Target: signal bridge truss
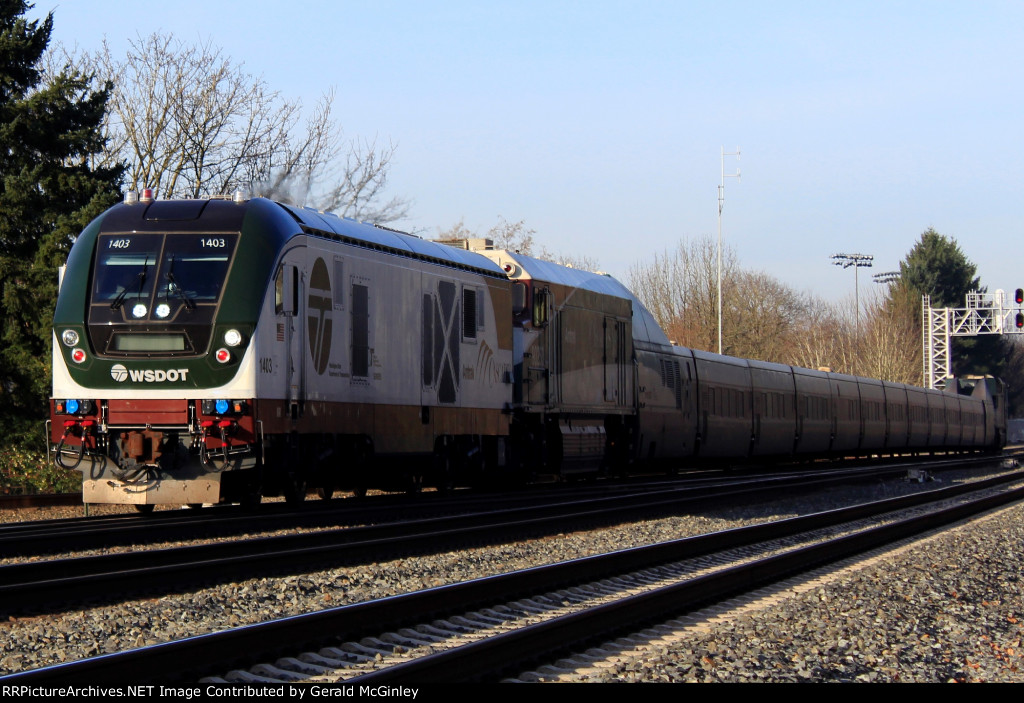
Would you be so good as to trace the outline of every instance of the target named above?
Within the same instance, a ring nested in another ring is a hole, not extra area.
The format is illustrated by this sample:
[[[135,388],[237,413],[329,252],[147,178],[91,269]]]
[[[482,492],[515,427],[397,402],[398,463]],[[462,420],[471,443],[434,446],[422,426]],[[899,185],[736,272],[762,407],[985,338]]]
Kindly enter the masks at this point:
[[[950,341],[952,337],[963,337],[992,334],[1024,334],[1024,313],[1021,306],[1023,296],[1021,290],[1017,291],[1016,300],[1017,304],[1015,308],[1008,307],[1004,290],[997,290],[994,294],[980,293],[967,293],[965,308],[932,308],[929,295],[922,296],[923,316],[923,356],[925,386],[929,388],[941,388],[946,381],[951,378]]]

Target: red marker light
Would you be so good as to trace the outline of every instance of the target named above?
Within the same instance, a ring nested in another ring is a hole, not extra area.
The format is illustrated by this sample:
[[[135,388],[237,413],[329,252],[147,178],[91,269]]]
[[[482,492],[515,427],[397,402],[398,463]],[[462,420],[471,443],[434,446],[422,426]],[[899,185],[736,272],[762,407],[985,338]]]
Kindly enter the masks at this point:
[[[81,363],[85,361],[86,357],[86,353],[81,348],[77,348],[72,351],[71,356],[72,360],[76,363]]]
[[[231,355],[229,351],[225,348],[221,348],[216,351],[215,356],[216,360],[220,363],[226,363],[231,360]]]

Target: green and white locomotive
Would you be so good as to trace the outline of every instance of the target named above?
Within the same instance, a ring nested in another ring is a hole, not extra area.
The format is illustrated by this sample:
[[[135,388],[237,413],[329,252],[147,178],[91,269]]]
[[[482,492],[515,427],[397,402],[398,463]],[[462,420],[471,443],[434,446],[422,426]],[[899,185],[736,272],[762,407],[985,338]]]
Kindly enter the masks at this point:
[[[456,458],[475,455],[496,465],[505,463],[510,422],[512,343],[508,280],[503,270],[485,257],[386,229],[262,199],[155,200],[144,190],[141,198],[132,194],[91,223],[76,241],[63,274],[54,323],[52,434],[59,464],[83,471],[83,496],[86,503],[194,504],[249,500],[268,493],[301,498],[309,487],[329,495],[335,488],[365,488],[366,484],[422,480],[428,473],[451,471]],[[371,456],[379,476],[367,473]]]

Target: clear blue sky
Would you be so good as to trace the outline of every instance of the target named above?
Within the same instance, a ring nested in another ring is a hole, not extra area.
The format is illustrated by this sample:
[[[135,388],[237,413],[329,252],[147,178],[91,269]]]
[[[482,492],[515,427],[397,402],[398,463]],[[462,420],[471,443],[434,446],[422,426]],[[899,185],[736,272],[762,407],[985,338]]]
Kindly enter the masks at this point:
[[[177,0],[171,3],[128,3],[110,0],[37,0],[33,17],[54,10],[56,41],[92,51],[105,37],[119,55],[132,37],[167,31],[186,41],[210,41],[282,94],[311,108],[325,90],[336,87],[338,116],[350,137],[390,139],[399,146],[391,178],[393,193],[413,199],[413,218],[397,226],[435,231],[460,221],[484,231],[501,217],[525,221],[549,249],[590,255],[622,279],[631,266],[688,238],[717,233],[717,188],[721,179],[721,149],[742,151],[741,161],[726,157],[726,173],[742,170],[742,179],[727,178],[723,230],[743,264],[835,301],[853,292],[853,271],[830,266],[830,253],[873,253],[876,267],[860,271],[861,291],[871,286],[870,274],[894,269],[927,226],[956,238],[990,289],[1024,286],[1018,251],[1024,248],[1024,136],[1024,2],[556,2],[402,2]]]

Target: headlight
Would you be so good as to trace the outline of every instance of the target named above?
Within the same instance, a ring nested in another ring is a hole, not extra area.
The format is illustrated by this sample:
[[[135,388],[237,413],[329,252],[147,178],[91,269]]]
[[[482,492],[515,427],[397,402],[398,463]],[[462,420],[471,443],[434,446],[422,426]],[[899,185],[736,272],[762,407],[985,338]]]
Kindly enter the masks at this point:
[[[235,347],[242,343],[242,335],[237,329],[229,329],[224,336],[224,341],[228,346]]]
[[[69,347],[73,347],[79,343],[79,335],[74,329],[67,329],[62,332],[61,338],[64,344]]]
[[[140,303],[135,305],[132,309],[132,315],[136,318],[143,318],[147,313],[147,307],[143,304]]]
[[[156,308],[156,315],[160,318],[166,318],[170,313],[170,306],[165,303],[160,303]]]

